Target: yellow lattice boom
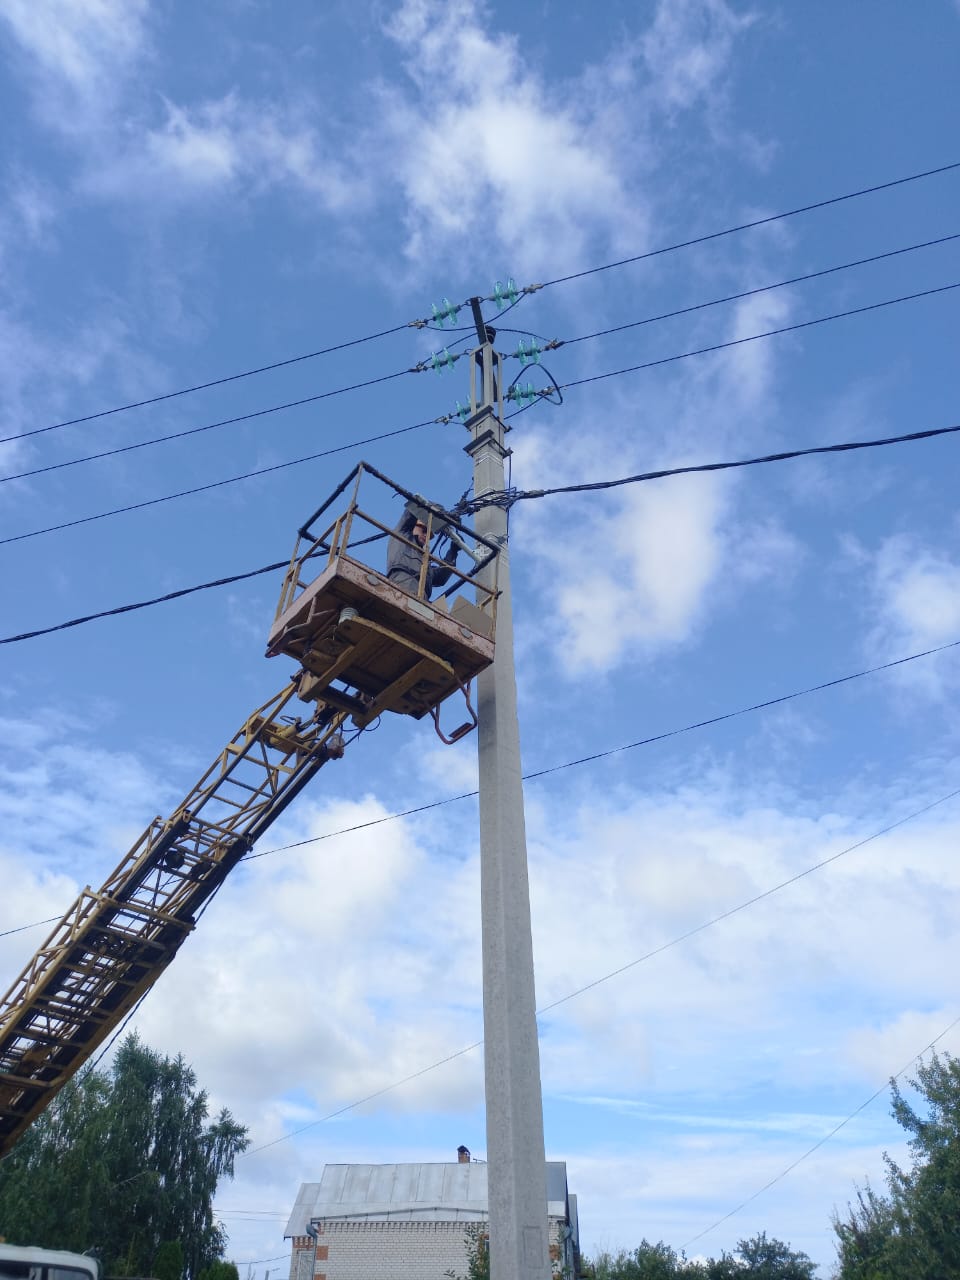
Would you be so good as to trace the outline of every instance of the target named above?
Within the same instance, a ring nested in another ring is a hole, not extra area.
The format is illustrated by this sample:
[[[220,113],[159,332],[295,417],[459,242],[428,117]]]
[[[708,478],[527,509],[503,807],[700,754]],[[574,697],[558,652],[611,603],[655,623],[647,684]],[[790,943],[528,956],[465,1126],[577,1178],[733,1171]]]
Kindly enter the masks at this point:
[[[155,818],[99,890],[84,889],[0,1002],[0,1155],[6,1152],[67,1082],[120,1025],[171,962],[223,880],[325,763],[344,754],[346,721],[356,726],[351,740],[384,711],[435,718],[441,701],[460,689],[472,718],[445,740],[454,740],[476,724],[467,689],[470,679],[493,661],[496,581],[477,589],[477,605],[464,600],[429,602],[423,588],[431,555],[428,538],[418,594],[406,592],[351,554],[351,533],[359,523],[380,531],[362,542],[395,535],[387,525],[359,508],[359,480],[368,472],[418,506],[431,528],[448,528],[476,538],[459,520],[395,485],[362,462],[335,493],[335,498],[354,482],[348,508],[317,532],[312,527],[329,502],[301,530],[284,582],[267,652],[293,658],[299,668],[289,684],[249,716],[169,819]],[[488,544],[472,554],[480,569],[494,561],[498,548]],[[455,572],[454,591],[473,583],[472,575]]]

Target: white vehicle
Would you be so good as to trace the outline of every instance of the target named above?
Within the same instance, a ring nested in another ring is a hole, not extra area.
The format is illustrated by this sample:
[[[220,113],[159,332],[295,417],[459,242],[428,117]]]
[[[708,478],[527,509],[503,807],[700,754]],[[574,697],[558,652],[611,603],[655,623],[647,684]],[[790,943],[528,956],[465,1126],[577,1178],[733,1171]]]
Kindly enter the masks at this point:
[[[100,1266],[96,1259],[86,1255],[65,1251],[0,1244],[0,1280],[101,1280]]]

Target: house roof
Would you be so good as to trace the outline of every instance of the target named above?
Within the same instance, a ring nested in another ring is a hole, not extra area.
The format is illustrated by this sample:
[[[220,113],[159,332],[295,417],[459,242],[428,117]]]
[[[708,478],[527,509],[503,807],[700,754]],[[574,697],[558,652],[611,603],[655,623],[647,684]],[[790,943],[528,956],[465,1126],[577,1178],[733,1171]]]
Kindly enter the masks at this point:
[[[399,1220],[422,1221],[476,1220],[487,1217],[487,1165],[479,1162],[383,1164],[333,1164],[324,1166],[319,1182],[302,1184],[284,1233],[288,1237],[305,1234],[307,1225],[314,1219],[352,1221]],[[567,1221],[568,1213],[566,1162],[552,1161],[546,1164],[548,1215]]]

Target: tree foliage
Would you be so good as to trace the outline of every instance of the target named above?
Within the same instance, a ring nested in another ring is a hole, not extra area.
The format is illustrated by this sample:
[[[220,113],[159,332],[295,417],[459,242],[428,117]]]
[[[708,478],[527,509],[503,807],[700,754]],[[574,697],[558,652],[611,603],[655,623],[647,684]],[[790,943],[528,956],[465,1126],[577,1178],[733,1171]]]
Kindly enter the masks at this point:
[[[706,1274],[701,1264],[689,1261],[681,1254],[662,1242],[652,1244],[645,1239],[632,1251],[620,1250],[615,1254],[603,1251],[590,1263],[589,1274],[596,1280],[703,1280]]]
[[[181,1252],[165,1280],[196,1279],[200,1271],[222,1258],[227,1238],[211,1209],[219,1178],[232,1176],[234,1157],[248,1145],[246,1131],[225,1109],[209,1124],[206,1092],[197,1089],[196,1075],[181,1057],[169,1059],[143,1046],[135,1035],[122,1042],[109,1073],[88,1070],[67,1085],[0,1165],[0,1232],[11,1242],[77,1250],[96,1249],[110,1275],[160,1275],[161,1246],[174,1243]]]
[[[177,1241],[164,1241],[158,1248],[153,1265],[153,1275],[156,1280],[181,1280],[184,1268],[184,1257],[182,1245]]]
[[[839,1280],[960,1280],[960,1059],[934,1054],[928,1063],[919,1065],[913,1084],[928,1110],[922,1117],[901,1092],[895,1080],[892,1084],[892,1114],[909,1136],[910,1168],[902,1169],[887,1155],[887,1195],[879,1195],[869,1185],[857,1189],[856,1202],[848,1206],[847,1218],[833,1221],[838,1240]]]
[[[792,1250],[787,1243],[769,1237],[762,1231],[757,1237],[739,1242],[734,1255],[723,1252],[720,1258],[708,1261],[704,1272],[705,1280],[794,1280],[814,1280],[816,1265],[805,1252]]]
[[[486,1222],[467,1223],[464,1229],[464,1244],[466,1253],[467,1273],[465,1277],[459,1276],[457,1272],[449,1268],[443,1275],[451,1280],[490,1280],[489,1230]],[[551,1268],[553,1280],[573,1280],[564,1274],[559,1261],[554,1255],[551,1247]]]
[[[762,1233],[752,1239],[739,1241],[734,1253],[723,1252],[720,1257],[704,1260],[690,1260],[662,1242],[652,1244],[645,1240],[632,1252],[621,1250],[615,1256],[605,1251],[592,1261],[587,1273],[595,1280],[814,1280],[816,1266],[805,1253],[792,1250],[788,1245]]]
[[[237,1267],[234,1263],[218,1260],[213,1262],[199,1273],[196,1280],[239,1280],[239,1275]]]
[[[451,1280],[489,1280],[490,1274],[488,1239],[488,1229],[486,1223],[466,1223],[464,1230],[464,1243],[466,1251],[467,1269],[467,1277],[459,1277],[455,1271],[449,1269],[443,1274]]]

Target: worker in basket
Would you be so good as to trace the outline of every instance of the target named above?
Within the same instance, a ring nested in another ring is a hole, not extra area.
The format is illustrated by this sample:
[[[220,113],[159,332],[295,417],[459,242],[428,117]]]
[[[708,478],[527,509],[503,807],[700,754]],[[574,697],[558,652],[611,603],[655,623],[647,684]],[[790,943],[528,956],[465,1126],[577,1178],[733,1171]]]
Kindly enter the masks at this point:
[[[427,541],[427,523],[423,509],[408,502],[388,544],[387,559],[387,575],[389,580],[412,595],[418,595],[420,577]],[[452,540],[443,557],[446,567],[428,562],[424,584],[424,598],[429,600],[434,589],[443,586],[449,579],[456,563],[458,547]]]

